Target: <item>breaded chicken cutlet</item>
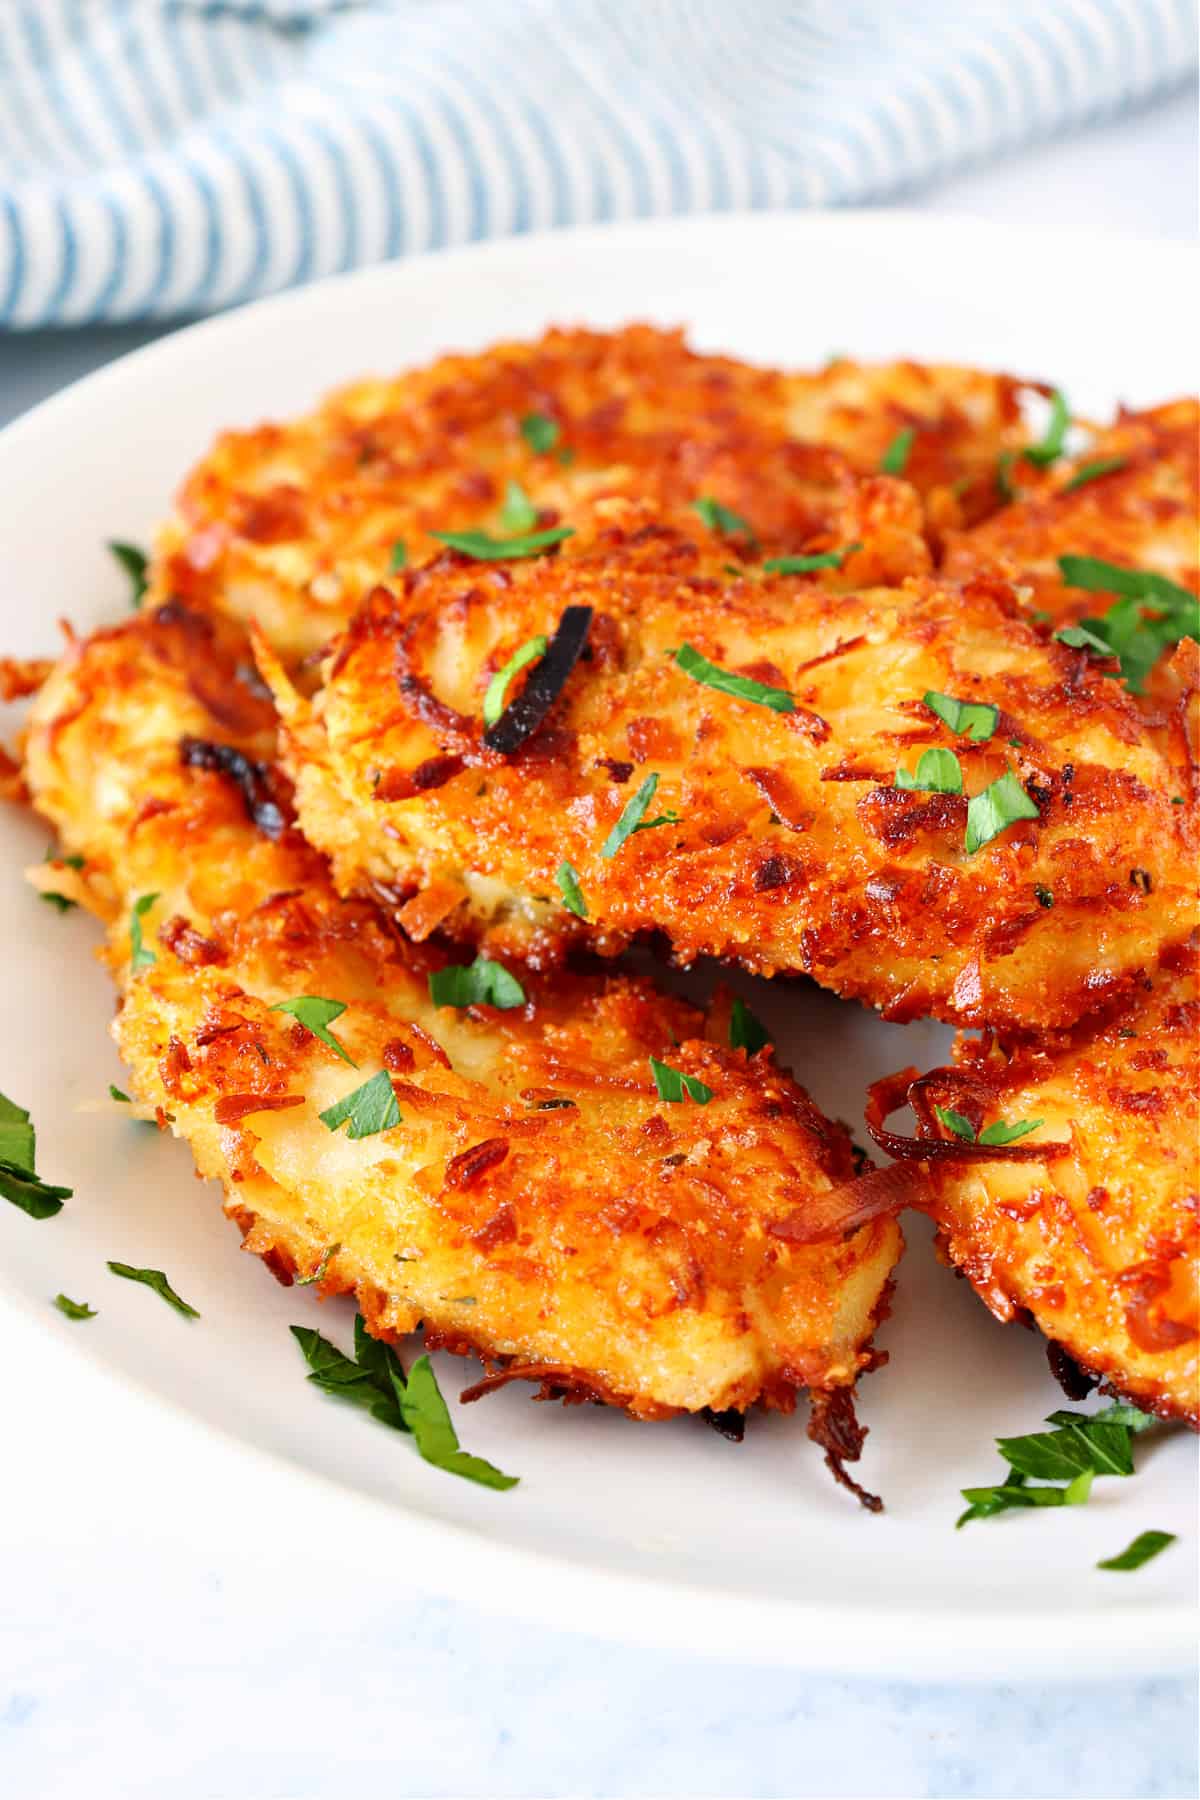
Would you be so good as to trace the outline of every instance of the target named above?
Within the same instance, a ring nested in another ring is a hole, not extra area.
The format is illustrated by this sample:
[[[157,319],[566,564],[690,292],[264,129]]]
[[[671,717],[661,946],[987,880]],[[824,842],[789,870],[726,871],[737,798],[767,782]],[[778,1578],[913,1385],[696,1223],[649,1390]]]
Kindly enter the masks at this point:
[[[260,664],[282,707],[285,753],[306,837],[329,855],[340,890],[381,896],[415,937],[437,928],[549,966],[576,942],[614,953],[640,933],[664,932],[678,960],[718,955],[760,974],[799,972],[902,1020],[929,1014],[957,1023],[1059,1029],[1129,986],[1194,924],[1195,811],[1172,804],[1186,775],[1119,684],[1030,624],[1006,583],[914,580],[900,588],[833,594],[805,576],[732,573],[705,532],[686,535],[616,500],[553,555],[485,568],[452,551],[376,590],[327,661],[315,701],[302,698],[261,643]],[[506,685],[504,713],[489,727],[482,714],[507,666],[531,649],[545,655]]]
[[[428,1344],[479,1354],[506,1373],[655,1419],[682,1409],[792,1408],[798,1388],[835,1396],[876,1360],[869,1345],[902,1243],[895,1221],[881,1217],[847,1232],[857,1184],[850,1141],[763,1052],[729,1048],[725,1027],[640,980],[557,976],[553,984],[509,971],[491,1004],[435,1005],[429,987],[446,954],[408,944],[368,902],[338,899],[319,858],[292,827],[286,785],[272,768],[274,718],[213,623],[172,605],[71,647],[37,697],[26,742],[25,773],[36,806],[84,864],[73,888],[110,926],[108,958],[123,995],[114,1030],[135,1098],[191,1146],[201,1175],[219,1180],[247,1244],[284,1280],[301,1271],[326,1293],[354,1291],[371,1333],[393,1339],[425,1322]]]
[[[1024,1042],[993,1034],[956,1043],[955,1066],[920,1076],[912,1069],[876,1087],[873,1122],[876,1140],[892,1154],[927,1161],[926,1191],[944,1256],[967,1277],[999,1320],[1027,1317],[1084,1372],[1147,1411],[1200,1424],[1200,994],[1195,946],[1171,954],[1139,994],[1058,1039]],[[919,1138],[908,1141],[885,1130],[885,1115],[907,1101],[917,1114]],[[997,1123],[1038,1127],[1007,1147],[969,1142]]]
[[[172,598],[255,621],[288,663],[322,647],[401,558],[423,562],[439,548],[435,533],[481,530],[503,537],[567,525],[600,494],[620,494],[652,502],[667,514],[686,514],[700,501],[738,556],[840,553],[818,576],[828,586],[892,583],[931,566],[921,501],[940,525],[970,524],[998,503],[993,474],[1000,454],[1026,441],[1017,380],[963,368],[898,363],[873,367],[842,358],[813,374],[790,374],[688,349],[681,334],[638,324],[620,331],[552,330],[532,343],[502,343],[477,356],[447,356],[409,374],[347,386],[297,421],[224,434],[183,484],[174,514],[160,533],[151,574],[152,600]],[[899,439],[904,481],[878,471]]]

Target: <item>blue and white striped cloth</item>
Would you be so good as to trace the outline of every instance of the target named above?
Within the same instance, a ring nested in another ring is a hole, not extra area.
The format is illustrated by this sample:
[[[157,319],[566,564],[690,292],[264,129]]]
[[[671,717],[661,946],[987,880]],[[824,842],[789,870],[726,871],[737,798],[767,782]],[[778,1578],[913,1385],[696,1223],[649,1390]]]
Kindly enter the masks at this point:
[[[582,222],[704,210],[862,204],[1150,98],[1187,79],[1196,59],[1197,0],[631,0],[0,0],[0,325],[75,323],[206,311],[348,267],[467,240]]]

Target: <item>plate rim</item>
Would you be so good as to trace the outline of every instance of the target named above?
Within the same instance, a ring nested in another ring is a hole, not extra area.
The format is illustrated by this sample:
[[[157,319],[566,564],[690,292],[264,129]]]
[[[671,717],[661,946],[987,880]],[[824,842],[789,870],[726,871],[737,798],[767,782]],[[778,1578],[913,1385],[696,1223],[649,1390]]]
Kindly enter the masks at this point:
[[[120,1388],[154,1413],[201,1433],[209,1453],[252,1461],[296,1503],[298,1486],[320,1507],[344,1514],[348,1502],[372,1537],[385,1531],[393,1542],[399,1517],[411,1548],[426,1552],[436,1572],[429,1591],[453,1595],[489,1610],[627,1642],[832,1672],[970,1680],[1071,1679],[1112,1668],[1111,1649],[1085,1639],[1094,1617],[1079,1618],[1076,1638],[1062,1642],[1062,1614],[1052,1610],[957,1615],[907,1607],[880,1612],[852,1599],[837,1607],[713,1589],[666,1571],[637,1574],[488,1538],[485,1532],[416,1510],[400,1495],[387,1500],[219,1424],[137,1374],[70,1351],[101,1389]],[[1200,270],[1200,245],[1078,228],[1056,229],[944,212],[865,208],[795,213],[784,209],[701,214],[555,229],[451,247],[327,276],[194,321],[124,353],[38,402],[0,430],[0,462],[48,431],[53,436],[85,393],[88,401],[228,335],[374,284],[420,285],[435,267],[442,275],[603,244],[618,252],[629,240],[757,236],[783,231],[802,237],[861,238],[864,232],[903,238],[911,252],[913,233],[940,239],[952,236],[1053,244],[1061,256],[1064,237],[1079,246],[1125,247],[1181,269]],[[1136,1602],[1115,1608],[1125,1674],[1176,1672],[1197,1660],[1197,1612],[1192,1606]],[[0,1304],[52,1332],[52,1324],[21,1289],[0,1278]],[[881,1616],[887,1617],[883,1655],[877,1652]],[[564,1617],[572,1592],[582,1607]]]

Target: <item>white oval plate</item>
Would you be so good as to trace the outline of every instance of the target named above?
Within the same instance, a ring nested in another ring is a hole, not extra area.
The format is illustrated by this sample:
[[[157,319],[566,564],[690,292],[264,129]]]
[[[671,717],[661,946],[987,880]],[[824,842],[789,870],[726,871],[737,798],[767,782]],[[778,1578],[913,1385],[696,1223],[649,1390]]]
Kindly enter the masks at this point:
[[[195,1184],[186,1150],[108,1115],[78,1110],[121,1075],[105,1033],[113,1002],[90,952],[97,932],[80,913],[60,917],[23,887],[18,871],[44,850],[45,831],[7,808],[1,818],[0,947],[8,1028],[0,1055],[0,1087],[34,1111],[45,1175],[77,1190],[58,1219],[40,1224],[0,1206],[0,1344],[31,1346],[35,1324],[59,1337],[42,1366],[60,1371],[66,1344],[109,1378],[78,1375],[90,1419],[125,1434],[138,1417],[179,1460],[180,1505],[211,1517],[229,1491],[266,1508],[279,1540],[352,1548],[371,1584],[421,1582],[486,1604],[618,1636],[856,1671],[998,1676],[1176,1669],[1195,1652],[1194,1446],[1179,1432],[1142,1445],[1134,1480],[1100,1482],[1089,1507],[986,1521],[955,1533],[959,1487],[1000,1478],[992,1437],[1031,1430],[1061,1400],[1036,1335],[995,1325],[969,1291],[934,1261],[926,1228],[913,1223],[893,1314],[879,1336],[891,1364],[861,1385],[861,1415],[872,1431],[860,1474],[888,1503],[872,1518],[831,1482],[799,1419],[753,1418],[740,1448],[691,1421],[641,1427],[603,1409],[536,1406],[511,1389],[459,1417],[465,1444],[524,1478],[505,1496],[455,1481],[421,1464],[408,1443],[312,1391],[286,1325],[307,1320],[346,1341],[352,1310],[279,1288],[255,1260],[241,1256],[214,1189]],[[698,345],[803,367],[833,352],[970,361],[1060,380],[1079,409],[1156,401],[1194,385],[1195,251],[891,213],[696,220],[514,240],[356,273],[204,323],[126,358],[53,399],[0,435],[6,579],[0,592],[0,646],[15,654],[53,651],[62,614],[84,630],[122,613],[125,594],[101,545],[109,537],[145,539],[183,473],[221,427],[300,412],[332,383],[569,321],[609,325],[635,317],[688,324]],[[866,1083],[884,1070],[941,1057],[949,1037],[939,1026],[885,1027],[865,1011],[799,985],[748,984],[796,1071],[825,1109],[858,1122]],[[103,1270],[106,1257],[164,1268],[204,1317],[193,1324]],[[1094,1565],[1148,1526],[1178,1531],[1181,1542],[1138,1574],[1102,1574]],[[58,1290],[90,1299],[100,1317],[69,1326],[48,1304]],[[462,1366],[441,1361],[447,1392],[461,1384]]]

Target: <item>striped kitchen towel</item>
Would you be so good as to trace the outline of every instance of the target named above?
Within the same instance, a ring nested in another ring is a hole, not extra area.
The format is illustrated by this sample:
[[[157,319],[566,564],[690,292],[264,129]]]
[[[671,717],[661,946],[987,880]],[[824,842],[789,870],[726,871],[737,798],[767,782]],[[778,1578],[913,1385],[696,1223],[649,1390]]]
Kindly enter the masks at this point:
[[[1196,59],[1197,0],[673,0],[0,0],[0,324],[22,326],[193,313],[226,305],[341,269],[467,240],[589,221],[704,210],[862,204],[1150,98],[1187,79]]]

